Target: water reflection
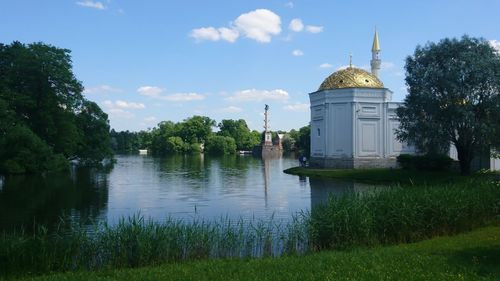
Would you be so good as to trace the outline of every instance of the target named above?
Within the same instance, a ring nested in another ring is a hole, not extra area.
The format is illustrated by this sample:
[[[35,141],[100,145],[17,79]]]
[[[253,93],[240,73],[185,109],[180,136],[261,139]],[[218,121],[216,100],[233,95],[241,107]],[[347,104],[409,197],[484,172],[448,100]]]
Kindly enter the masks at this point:
[[[311,207],[323,204],[327,202],[329,196],[341,196],[347,193],[360,193],[373,192],[380,189],[385,187],[379,186],[375,186],[371,184],[357,182],[353,180],[339,180],[333,179],[313,178],[309,178],[310,189],[311,193]]]
[[[0,190],[0,230],[23,229],[30,232],[34,225],[39,223],[49,226],[55,226],[59,221],[61,217],[70,217],[82,223],[89,223],[89,219],[95,221],[99,220],[105,210],[108,199],[108,182],[105,174],[101,174],[88,169],[75,169],[69,174],[53,174],[45,176],[13,176],[5,177],[2,190]]]
[[[158,221],[164,220],[170,217],[187,221],[195,219],[213,220],[222,217],[250,219],[290,219],[293,214],[325,201],[329,194],[337,195],[347,192],[354,192],[371,188],[370,185],[351,182],[342,182],[323,179],[312,179],[285,174],[283,170],[297,165],[295,156],[255,158],[251,156],[230,155],[223,157],[213,157],[201,155],[179,155],[162,158],[134,155],[118,155],[113,170],[100,170],[78,169],[67,175],[40,177],[29,176],[0,178],[0,230],[31,226],[35,223],[55,224],[61,215],[69,215],[77,223],[84,222],[87,217],[97,222],[106,222],[113,225],[121,218],[139,214]]]

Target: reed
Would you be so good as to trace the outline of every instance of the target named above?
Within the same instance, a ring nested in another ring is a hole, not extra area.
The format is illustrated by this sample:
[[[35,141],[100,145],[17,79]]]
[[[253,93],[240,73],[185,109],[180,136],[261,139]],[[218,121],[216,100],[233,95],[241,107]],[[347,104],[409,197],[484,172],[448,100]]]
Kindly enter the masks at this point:
[[[357,193],[329,198],[328,202],[309,211],[299,212],[286,221],[273,219],[265,220],[232,220],[225,216],[213,221],[194,220],[190,222],[169,218],[161,222],[145,218],[139,214],[120,220],[116,225],[96,224],[92,230],[61,220],[60,226],[51,232],[44,226],[38,226],[33,233],[18,231],[0,234],[0,276],[34,274],[50,272],[110,269],[142,266],[203,259],[239,259],[287,255],[301,255],[312,251],[413,242],[435,236],[459,233],[500,220],[500,187],[497,182],[482,180],[441,185],[398,186],[368,193]]]
[[[340,197],[330,197],[327,203],[312,210],[310,221],[310,238],[315,249],[341,249],[356,246],[371,246],[381,244],[393,244],[414,242],[440,235],[448,235],[470,230],[476,227],[484,225],[500,218],[500,188],[497,183],[486,180],[472,180],[467,182],[439,185],[408,186],[404,187],[398,186],[369,193],[357,194],[346,194]]]

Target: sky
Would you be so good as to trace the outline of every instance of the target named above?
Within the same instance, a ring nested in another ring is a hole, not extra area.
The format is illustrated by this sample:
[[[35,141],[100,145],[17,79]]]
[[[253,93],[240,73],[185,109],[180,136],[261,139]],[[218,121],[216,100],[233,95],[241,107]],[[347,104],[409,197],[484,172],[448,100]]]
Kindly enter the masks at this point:
[[[271,130],[284,130],[297,129],[308,124],[310,118],[308,93],[316,91],[324,79],[337,70],[348,65],[351,52],[354,66],[368,69],[371,57],[371,49],[375,27],[379,34],[382,64],[380,78],[386,87],[393,91],[393,101],[402,101],[406,94],[404,65],[406,57],[413,54],[416,46],[453,37],[458,38],[465,34],[486,39],[500,51],[500,1],[494,0],[344,1],[231,0],[219,1],[185,0],[181,1],[157,0],[140,1],[124,0],[0,0],[0,43],[9,44],[14,41],[25,43],[40,42],[71,50],[74,75],[84,84],[84,97],[97,103],[109,116],[111,127],[118,131],[124,130],[137,131],[155,127],[159,122],[168,120],[178,122],[195,115],[207,116],[219,122],[224,119],[245,119],[251,129],[262,130],[264,105],[268,103]]]

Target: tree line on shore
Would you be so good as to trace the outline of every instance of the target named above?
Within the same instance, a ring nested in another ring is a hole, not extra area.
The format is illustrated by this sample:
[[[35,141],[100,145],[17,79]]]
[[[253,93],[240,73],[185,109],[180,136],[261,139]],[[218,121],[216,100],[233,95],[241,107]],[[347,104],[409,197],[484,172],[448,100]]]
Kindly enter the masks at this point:
[[[133,132],[127,131],[116,132],[115,130],[111,130],[111,148],[117,153],[135,153],[140,149],[146,149],[154,155],[166,155],[178,153],[197,153],[204,152],[215,155],[231,154],[240,151],[250,151],[262,142],[263,137],[263,133],[248,128],[245,120],[224,119],[219,123],[205,116],[193,116],[180,122],[162,121],[155,127],[146,131]],[[281,131],[273,132],[273,139],[277,139],[277,133],[283,133],[282,145],[285,151],[294,151],[299,150],[307,154],[309,150],[309,138],[310,132],[308,125],[297,130],[293,129],[288,132]],[[218,130],[216,133],[214,129]]]

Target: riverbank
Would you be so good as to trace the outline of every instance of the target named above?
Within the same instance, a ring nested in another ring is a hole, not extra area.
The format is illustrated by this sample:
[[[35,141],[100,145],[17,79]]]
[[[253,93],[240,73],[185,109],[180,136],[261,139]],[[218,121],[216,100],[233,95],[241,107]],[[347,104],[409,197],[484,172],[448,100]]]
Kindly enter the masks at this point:
[[[397,169],[320,169],[300,167],[293,167],[283,171],[284,173],[301,176],[330,178],[344,180],[352,180],[362,182],[375,183],[410,184],[410,185],[421,184],[458,183],[467,180],[472,180],[482,178],[485,174],[478,173],[466,176],[461,175],[457,172],[442,171],[438,172],[426,171],[420,171]]]
[[[20,279],[38,281],[75,280],[91,280],[95,281],[114,280],[408,280],[496,280],[500,274],[500,226],[491,226],[451,237],[440,237],[418,243],[368,249],[357,249],[346,251],[330,251],[301,256],[244,260],[207,260],[140,268],[136,269],[106,270],[94,272],[80,272],[64,273]]]

